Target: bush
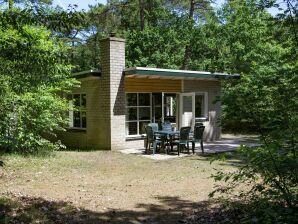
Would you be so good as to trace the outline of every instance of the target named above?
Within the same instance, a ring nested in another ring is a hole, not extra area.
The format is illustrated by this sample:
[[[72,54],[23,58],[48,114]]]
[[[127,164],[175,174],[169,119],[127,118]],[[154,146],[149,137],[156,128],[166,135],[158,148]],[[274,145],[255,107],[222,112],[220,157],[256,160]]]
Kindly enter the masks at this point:
[[[0,12],[0,102],[1,106],[0,111],[0,149],[10,152],[31,153],[42,150],[54,150],[60,148],[60,142],[52,143],[46,139],[49,137],[55,136],[55,132],[64,130],[63,126],[67,124],[68,102],[58,95],[69,90],[75,85],[76,81],[70,77],[71,66],[67,64],[64,56],[67,50],[66,46],[53,37],[44,27],[39,27],[28,24],[26,21],[13,21],[10,13],[6,13]]]
[[[236,171],[228,173],[218,172],[213,176],[216,181],[222,181],[226,184],[217,185],[215,190],[209,195],[213,197],[219,192],[223,198],[235,199],[250,204],[250,211],[245,216],[244,220],[256,219],[260,222],[273,223],[291,223],[291,220],[297,220],[298,204],[298,169],[297,146],[297,142],[287,141],[283,141],[268,137],[263,140],[263,145],[259,147],[253,148],[242,146],[237,152],[238,156],[243,160],[244,164]]]

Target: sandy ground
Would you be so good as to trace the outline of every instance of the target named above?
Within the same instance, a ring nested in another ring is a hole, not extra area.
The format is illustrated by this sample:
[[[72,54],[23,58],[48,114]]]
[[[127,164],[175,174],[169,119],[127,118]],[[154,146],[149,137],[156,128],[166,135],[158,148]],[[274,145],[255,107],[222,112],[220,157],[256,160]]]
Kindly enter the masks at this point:
[[[3,158],[6,164],[0,182],[0,195],[6,196],[13,195],[20,198],[32,198],[43,203],[57,203],[55,208],[61,205],[85,210],[85,215],[89,217],[97,217],[87,222],[83,221],[78,223],[102,223],[106,222],[121,223],[142,223],[150,221],[149,223],[178,223],[182,214],[200,205],[200,203],[208,199],[208,194],[212,190],[214,182],[209,176],[217,170],[234,170],[240,161],[217,162],[210,164],[210,158],[194,155],[173,160],[157,161],[142,157],[123,154],[119,152],[92,151],[90,152],[59,152],[52,158],[25,158],[18,156],[7,156]],[[75,223],[78,219],[68,221]]]

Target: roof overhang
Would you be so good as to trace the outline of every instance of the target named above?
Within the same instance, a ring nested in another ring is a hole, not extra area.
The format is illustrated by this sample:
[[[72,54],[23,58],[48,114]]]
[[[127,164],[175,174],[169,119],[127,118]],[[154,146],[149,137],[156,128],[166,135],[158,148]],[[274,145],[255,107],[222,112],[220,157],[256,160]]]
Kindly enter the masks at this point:
[[[99,70],[88,70],[84,71],[75,73],[74,72],[72,76],[77,79],[79,79],[91,77],[100,77],[101,75],[101,71]]]
[[[132,68],[128,68],[124,70],[124,73],[126,77],[147,78],[159,78],[180,79],[212,79],[210,80],[219,79],[239,79],[241,75],[237,74],[215,73],[208,72],[202,71],[179,70],[167,69],[154,68],[140,67],[134,67]]]

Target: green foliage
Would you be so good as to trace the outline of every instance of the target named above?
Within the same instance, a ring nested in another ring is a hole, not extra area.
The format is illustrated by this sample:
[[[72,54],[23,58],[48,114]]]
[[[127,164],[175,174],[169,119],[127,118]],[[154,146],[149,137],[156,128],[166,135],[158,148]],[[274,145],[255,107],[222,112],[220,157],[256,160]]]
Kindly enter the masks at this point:
[[[257,7],[256,1],[234,1],[228,3],[222,13],[225,23],[225,27],[230,34],[226,39],[228,50],[226,70],[243,74],[240,81],[225,83],[222,101],[224,108],[223,122],[225,126],[238,131],[247,127],[261,136],[261,146],[254,149],[243,147],[238,152],[245,165],[235,172],[229,173],[218,172],[214,177],[216,181],[224,182],[224,185],[218,185],[216,189],[211,195],[221,192],[223,197],[234,198],[251,203],[251,211],[246,214],[246,219],[242,221],[252,222],[254,216],[260,223],[290,223],[297,219],[298,183],[298,162],[297,158],[298,134],[298,116],[297,112],[298,104],[298,78],[297,74],[298,68],[297,59],[297,46],[295,40],[295,34],[290,26],[285,26],[284,20],[273,19],[261,8]]]
[[[293,38],[287,34],[288,29],[281,26],[282,25],[279,21],[275,21],[264,10],[259,8],[251,0],[248,5],[242,1],[233,1],[232,4],[228,4],[224,10],[223,16],[224,16],[228,35],[225,42],[228,50],[224,54],[226,61],[224,64],[225,70],[234,73],[239,73],[243,76],[239,82],[228,82],[224,84],[224,94],[222,100],[223,106],[223,124],[226,129],[239,131],[244,130],[248,130],[260,133],[269,128],[275,128],[268,126],[268,122],[272,122],[276,117],[274,113],[279,111],[278,117],[288,119],[285,115],[288,111],[292,113],[293,109],[287,109],[288,105],[295,106],[293,103],[288,104],[282,103],[289,99],[295,99],[294,95],[298,92],[294,84],[296,80],[294,67],[297,66],[293,60],[297,55],[292,53],[294,45]],[[282,126],[282,121],[278,123]]]
[[[144,31],[130,30],[125,33],[125,35],[127,42],[127,67],[136,66],[154,67],[173,68],[180,68],[182,65],[184,54],[186,44],[188,40],[187,37],[187,33],[184,28],[187,24],[188,20],[173,13],[164,12],[164,18],[162,18],[159,27],[147,26]]]
[[[0,17],[4,19],[0,23],[0,101],[1,105],[0,114],[0,147],[2,150],[19,152],[24,153],[32,153],[44,149],[55,149],[61,146],[59,142],[54,144],[49,141],[50,136],[55,136],[55,132],[63,130],[63,125],[67,124],[66,113],[68,106],[67,102],[57,95],[68,90],[76,83],[70,76],[71,66],[66,63],[64,58],[67,48],[55,38],[51,37],[51,33],[41,26],[38,27],[19,22],[13,23],[8,19],[4,13],[0,12]]]
[[[65,58],[75,66],[73,67],[79,67],[79,70],[90,67],[96,67],[97,63],[86,63],[87,59],[93,60],[91,56],[88,51],[93,51],[93,44],[91,47],[88,43],[93,41],[87,41],[87,48],[81,44],[85,41],[79,38],[78,37],[80,33],[83,37],[85,34],[85,30],[89,25],[89,19],[84,12],[77,11],[76,7],[70,6],[66,12],[60,8],[56,8],[46,7],[41,6],[37,8],[32,6],[21,9],[16,7],[14,10],[8,10],[4,11],[0,16],[1,21],[3,26],[10,25],[17,27],[21,24],[25,24],[35,26],[41,26],[46,28],[52,31],[51,36],[55,36],[57,38],[62,42],[70,47],[64,53]],[[93,53],[94,58],[97,57]]]
[[[237,171],[226,173],[220,171],[213,176],[215,181],[226,183],[217,185],[216,189],[209,195],[213,197],[217,194],[224,198],[237,198],[238,201],[249,203],[251,207],[250,212],[244,215],[244,219],[247,220],[258,217],[260,223],[289,223],[297,218],[298,202],[298,180],[297,147],[297,143],[290,143],[292,142],[283,143],[278,139],[265,138],[263,146],[252,148],[242,146],[236,154],[242,159],[244,165]]]
[[[127,66],[142,66],[170,68],[180,68],[184,67],[196,69],[198,67],[200,56],[203,52],[193,52],[193,45],[197,46],[205,40],[209,38],[202,40],[197,36],[196,30],[201,28],[197,24],[202,25],[209,17],[216,16],[210,5],[210,1],[193,1],[194,5],[193,12],[190,12],[190,5],[192,1],[184,1],[144,0],[122,1],[118,0],[116,1],[110,1],[105,5],[99,4],[91,7],[87,14],[88,22],[85,29],[87,34],[91,35],[86,40],[77,45],[73,46],[73,50],[74,56],[72,62],[76,67],[76,71],[99,67],[99,50],[98,42],[100,38],[108,36],[112,33],[116,33],[117,35],[126,39]]]

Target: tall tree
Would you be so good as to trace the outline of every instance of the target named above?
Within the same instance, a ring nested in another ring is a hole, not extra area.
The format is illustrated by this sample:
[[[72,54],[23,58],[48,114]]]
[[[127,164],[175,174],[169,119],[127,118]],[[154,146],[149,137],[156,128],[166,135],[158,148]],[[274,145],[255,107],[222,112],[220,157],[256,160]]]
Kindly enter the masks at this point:
[[[207,12],[211,10],[211,6],[210,5],[211,1],[209,0],[189,0],[189,8],[188,15],[190,20],[194,22],[192,23],[198,23],[202,22],[197,20],[200,20],[198,19],[204,17],[207,13]],[[185,50],[183,62],[181,68],[182,69],[186,69],[189,67],[188,64],[190,57],[190,50],[193,43],[189,42],[185,47]],[[192,30],[194,26],[191,22],[190,24],[189,31],[191,33],[193,33]],[[198,14],[196,18],[194,18],[196,9],[198,12]]]
[[[144,0],[139,0],[139,6],[140,22],[140,30],[143,31],[145,26],[145,10],[144,6],[145,8]]]

